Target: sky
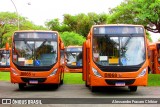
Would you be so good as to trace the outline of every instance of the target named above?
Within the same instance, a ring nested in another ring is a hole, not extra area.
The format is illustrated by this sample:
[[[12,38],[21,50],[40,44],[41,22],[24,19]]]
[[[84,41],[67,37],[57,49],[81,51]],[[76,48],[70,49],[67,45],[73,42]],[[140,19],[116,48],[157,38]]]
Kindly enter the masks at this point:
[[[113,8],[120,4],[120,3],[124,1],[125,0],[0,0],[0,12],[7,12],[5,11],[12,12],[16,12],[16,10],[12,2],[13,1],[17,9],[18,14],[24,17],[26,17],[35,24],[44,26],[44,23],[49,20],[56,19],[54,18],[58,18],[61,20],[63,20],[63,14],[68,14],[75,15],[80,13],[84,13],[86,14],[90,12],[94,12],[98,14],[101,13],[107,13],[109,12],[109,8]],[[160,34],[155,34],[151,33],[152,36],[151,36],[154,42],[158,40],[159,37],[160,39]]]
[[[16,6],[17,10],[19,15],[26,17],[35,24],[38,25],[44,25],[44,24],[46,21],[51,19],[58,18],[61,20],[63,19],[63,14],[70,14],[74,15],[80,13],[85,13],[87,14],[88,12],[103,13],[103,12],[108,13],[108,8],[112,8],[115,7],[120,4],[123,0],[11,0],[0,0],[0,12],[4,11],[15,12],[16,12],[16,10],[12,2],[13,1]]]

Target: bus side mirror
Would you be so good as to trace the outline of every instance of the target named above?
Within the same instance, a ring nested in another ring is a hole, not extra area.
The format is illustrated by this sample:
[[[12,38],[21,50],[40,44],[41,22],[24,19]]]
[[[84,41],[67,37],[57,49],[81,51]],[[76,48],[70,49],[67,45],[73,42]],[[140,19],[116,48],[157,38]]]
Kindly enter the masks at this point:
[[[90,48],[90,40],[86,40],[86,48]]]
[[[6,50],[9,50],[9,43],[6,43],[5,46]]]
[[[64,43],[61,43],[61,50],[64,50]]]

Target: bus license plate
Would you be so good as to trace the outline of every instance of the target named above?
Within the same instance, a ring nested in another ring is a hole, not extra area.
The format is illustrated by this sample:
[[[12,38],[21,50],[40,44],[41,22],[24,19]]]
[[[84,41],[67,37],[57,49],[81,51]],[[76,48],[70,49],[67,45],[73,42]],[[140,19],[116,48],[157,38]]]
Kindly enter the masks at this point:
[[[117,82],[116,81],[115,86],[125,86],[125,82]]]
[[[36,80],[30,80],[29,83],[32,84],[38,84],[38,81]]]

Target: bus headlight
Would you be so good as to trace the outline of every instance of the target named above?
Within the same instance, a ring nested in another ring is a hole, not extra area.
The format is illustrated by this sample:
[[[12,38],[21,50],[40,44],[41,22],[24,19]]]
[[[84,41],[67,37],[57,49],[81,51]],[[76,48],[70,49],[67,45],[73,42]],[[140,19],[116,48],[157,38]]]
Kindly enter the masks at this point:
[[[92,66],[92,70],[94,74],[94,75],[101,78],[102,77],[100,73],[94,68]]]
[[[140,74],[139,73],[138,77],[141,77],[145,75],[147,70],[147,68],[144,68]]]
[[[56,74],[58,70],[57,68],[55,69],[54,70],[49,76],[52,76]]]
[[[14,75],[18,75],[18,74],[15,69],[11,67],[11,71]]]

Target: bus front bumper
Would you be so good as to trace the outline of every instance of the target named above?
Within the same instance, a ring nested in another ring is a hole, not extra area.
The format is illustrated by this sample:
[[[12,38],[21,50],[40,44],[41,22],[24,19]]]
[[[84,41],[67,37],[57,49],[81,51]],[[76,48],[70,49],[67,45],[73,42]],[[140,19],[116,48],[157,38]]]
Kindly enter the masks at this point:
[[[24,76],[26,77],[18,76],[12,76],[11,81],[13,83],[21,83],[36,84],[59,84],[60,82],[59,76],[57,75],[53,75],[55,76],[41,77],[30,77]]]
[[[101,78],[93,76],[91,79],[91,85],[89,86],[146,86],[147,84],[148,79],[147,75],[146,75],[142,77],[132,78],[102,78],[104,77]]]

